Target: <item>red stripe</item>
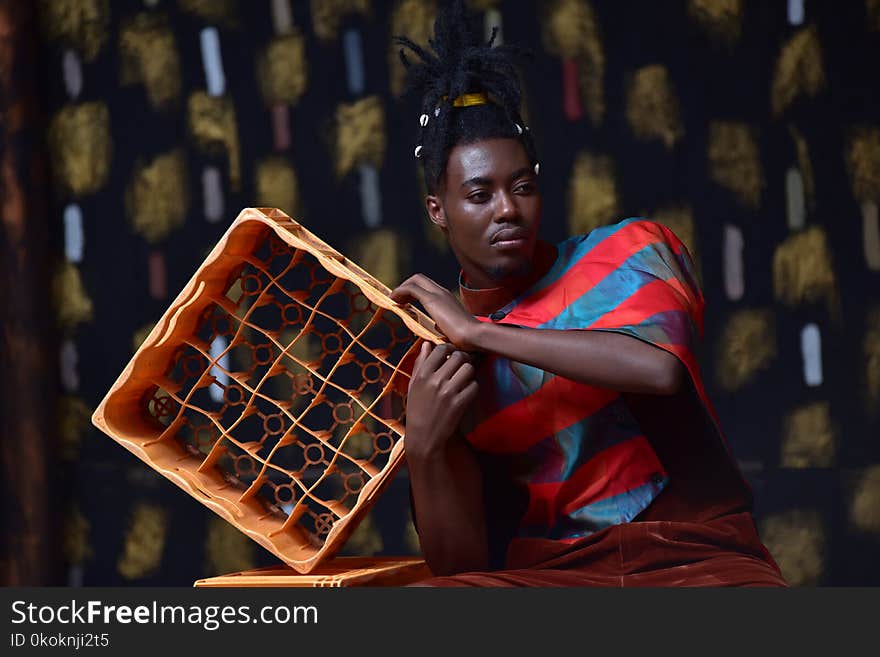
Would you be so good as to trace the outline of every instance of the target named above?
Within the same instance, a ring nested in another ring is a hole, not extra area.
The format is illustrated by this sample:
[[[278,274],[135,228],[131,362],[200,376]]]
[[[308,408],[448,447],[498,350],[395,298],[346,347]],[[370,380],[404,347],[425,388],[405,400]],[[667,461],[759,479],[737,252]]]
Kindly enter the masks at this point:
[[[517,306],[514,319],[509,316],[504,319],[528,326],[540,325],[556,317],[574,300],[585,294],[594,287],[632,255],[650,244],[658,242],[658,234],[645,222],[634,222],[625,226],[603,240],[580,258],[560,279],[551,286],[538,291],[521,301]]]
[[[555,375],[534,393],[502,409],[476,427],[466,438],[479,450],[496,453],[522,452],[547,437],[588,417],[618,397],[619,393],[612,390],[597,388]]]
[[[581,466],[565,481],[529,485],[530,498],[529,507],[523,519],[523,524],[553,526],[560,513],[567,514],[604,499],[627,492],[647,483],[653,474],[664,473],[663,467],[645,438],[640,435],[611,447],[594,456]]]
[[[686,287],[678,278],[672,277],[665,280],[665,283],[675,291],[681,298],[685,300],[686,307],[691,315],[701,313],[702,307],[704,302],[700,297],[695,294],[695,290],[689,286]]]

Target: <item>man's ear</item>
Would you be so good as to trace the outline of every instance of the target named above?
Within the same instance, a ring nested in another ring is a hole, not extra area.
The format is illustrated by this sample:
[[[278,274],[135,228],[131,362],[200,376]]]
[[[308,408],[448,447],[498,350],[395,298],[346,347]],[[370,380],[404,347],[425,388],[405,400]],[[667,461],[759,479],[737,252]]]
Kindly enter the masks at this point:
[[[429,217],[434,224],[445,230],[447,226],[445,214],[442,204],[438,196],[434,195],[427,195],[425,201],[427,210]]]

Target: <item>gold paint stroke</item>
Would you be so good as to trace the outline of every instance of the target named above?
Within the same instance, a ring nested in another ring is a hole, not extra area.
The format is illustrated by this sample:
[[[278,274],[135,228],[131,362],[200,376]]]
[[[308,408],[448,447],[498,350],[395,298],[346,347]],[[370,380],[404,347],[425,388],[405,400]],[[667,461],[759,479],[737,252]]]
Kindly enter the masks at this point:
[[[757,141],[750,127],[744,123],[723,121],[713,121],[709,127],[708,155],[710,175],[715,182],[729,190],[746,206],[756,209],[760,206],[762,190],[765,184]]]
[[[132,512],[128,529],[125,535],[123,552],[117,563],[117,570],[126,579],[130,580],[143,578],[155,572],[160,565],[166,541],[168,520],[166,510],[154,504],[137,503]]]
[[[123,24],[119,35],[120,77],[123,85],[142,83],[146,89],[147,97],[154,108],[163,109],[172,106],[179,99],[181,88],[181,70],[179,54],[173,31],[162,14],[141,13]]]
[[[345,175],[358,164],[367,163],[380,168],[384,156],[386,144],[384,107],[379,97],[374,95],[362,99],[350,104],[339,104],[335,114],[335,150],[336,174],[340,177]]]
[[[681,120],[679,102],[672,87],[668,71],[664,65],[655,64],[643,67],[634,72],[628,84],[626,106],[626,118],[634,134],[641,139],[662,141],[667,148],[671,148],[684,136],[684,127]]]
[[[609,157],[581,151],[577,156],[572,169],[568,192],[568,227],[570,235],[587,234],[596,227],[616,221],[619,210],[619,201],[613,163]]]
[[[71,334],[80,323],[92,321],[93,313],[93,304],[86,292],[79,271],[74,264],[65,262],[56,269],[53,280],[53,303],[58,324],[64,333]]]
[[[393,288],[401,282],[402,271],[408,267],[401,261],[409,251],[402,237],[392,229],[384,228],[360,234],[351,246],[352,260],[380,281]]]
[[[109,0],[41,0],[39,7],[39,14],[48,39],[58,41],[77,50],[86,61],[93,61],[107,41],[110,18]]]
[[[771,90],[771,102],[773,115],[780,116],[798,96],[813,97],[825,87],[826,81],[821,48],[815,26],[811,26],[800,31],[788,40],[782,49],[776,62]]]
[[[228,156],[230,182],[234,190],[239,190],[241,180],[241,161],[240,144],[237,130],[235,109],[231,99],[224,97],[213,97],[202,91],[198,91],[189,96],[188,109],[188,123],[190,134],[201,149],[209,153],[224,153]]]
[[[287,160],[280,156],[272,156],[260,162],[256,168],[256,198],[258,207],[268,207],[279,208],[290,216],[298,216],[299,187],[295,170]]]
[[[880,127],[872,126],[860,126],[853,130],[848,140],[846,154],[846,158],[854,196],[860,201],[870,201],[880,202]]]
[[[742,32],[744,1],[740,0],[688,0],[688,13],[692,20],[699,24],[708,34],[722,44],[729,47],[733,45],[739,38]]]
[[[858,478],[854,487],[849,515],[851,522],[859,531],[876,534],[880,534],[880,465],[873,465],[864,469]]]
[[[188,207],[188,179],[184,154],[180,148],[167,153],[158,155],[148,164],[139,163],[135,165],[134,173],[126,191],[125,200],[126,208],[133,230],[151,243],[159,242],[184,223]]]
[[[835,455],[836,429],[831,419],[828,401],[820,401],[803,406],[791,412],[784,419],[780,463],[783,468],[825,468],[834,466]]]
[[[766,369],[777,354],[774,320],[772,313],[767,310],[749,309],[739,311],[732,316],[723,330],[718,342],[716,376],[719,384],[725,391],[734,391],[753,381],[760,370]]]
[[[835,275],[825,231],[820,226],[813,226],[801,232],[793,234],[777,247],[773,259],[773,284],[775,297],[791,308],[803,303],[812,303],[824,301],[830,313],[836,317],[839,310],[839,297]]]
[[[283,104],[296,104],[307,88],[308,74],[305,52],[305,38],[301,33],[295,31],[272,39],[259,56],[257,62],[257,77],[263,98],[268,105]]]
[[[760,534],[762,541],[778,564],[784,577],[790,586],[813,586],[818,585],[823,575],[826,549],[826,529],[819,513],[811,509],[793,509],[789,511],[766,517],[760,524]]]
[[[112,143],[109,112],[104,102],[89,102],[84,104],[67,105],[57,112],[50,122],[48,129],[48,142],[54,174],[59,184],[65,191],[77,196],[95,192],[105,184],[109,173],[112,155]]]

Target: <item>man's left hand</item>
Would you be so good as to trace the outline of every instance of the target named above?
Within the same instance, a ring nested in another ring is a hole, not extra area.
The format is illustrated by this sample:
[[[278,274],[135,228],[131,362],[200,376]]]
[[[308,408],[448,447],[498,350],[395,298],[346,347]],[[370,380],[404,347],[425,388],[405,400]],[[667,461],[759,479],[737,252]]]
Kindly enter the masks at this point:
[[[474,347],[474,334],[481,323],[469,313],[452,293],[423,274],[415,274],[395,288],[390,295],[391,299],[400,304],[409,303],[415,300],[421,304],[426,312],[434,321],[441,332],[459,349],[471,351]]]

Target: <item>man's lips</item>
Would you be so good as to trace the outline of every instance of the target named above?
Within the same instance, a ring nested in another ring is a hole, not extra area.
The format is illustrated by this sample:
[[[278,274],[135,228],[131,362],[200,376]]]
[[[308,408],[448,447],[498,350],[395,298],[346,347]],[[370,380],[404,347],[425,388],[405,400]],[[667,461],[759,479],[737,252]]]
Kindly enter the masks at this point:
[[[523,228],[510,228],[503,229],[494,234],[491,240],[492,245],[498,247],[513,246],[517,246],[527,241],[530,235],[529,231]]]

